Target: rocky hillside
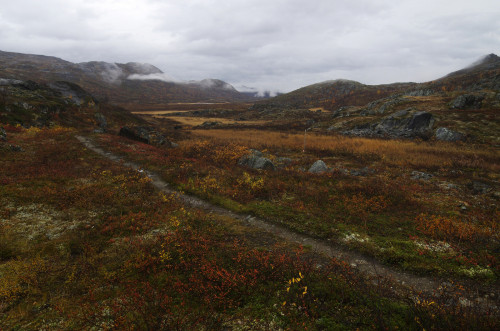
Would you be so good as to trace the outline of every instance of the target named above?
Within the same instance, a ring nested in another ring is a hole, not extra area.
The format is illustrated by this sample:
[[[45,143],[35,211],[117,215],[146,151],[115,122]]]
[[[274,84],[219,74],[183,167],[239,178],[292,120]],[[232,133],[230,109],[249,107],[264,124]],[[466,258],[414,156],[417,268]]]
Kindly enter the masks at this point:
[[[171,81],[160,69],[152,65],[132,62],[124,64],[118,63],[96,62],[72,63],[55,57],[7,52],[0,51],[0,78],[28,80],[45,83],[57,81],[66,81],[79,85],[100,100],[106,100],[116,104],[189,102],[240,101],[247,101],[253,98],[239,92],[226,82],[214,79],[208,79],[183,83]]]
[[[467,68],[452,73],[434,81],[423,83],[401,83],[371,86],[352,81],[343,80],[331,81],[312,85],[268,100],[258,102],[249,110],[254,118],[279,119],[287,118],[295,120],[306,119],[305,128],[320,132],[336,132],[348,135],[395,138],[418,138],[428,139],[433,137],[439,140],[463,140],[472,139],[480,141],[499,143],[500,124],[498,120],[500,109],[500,57],[490,54]],[[321,108],[322,112],[316,109]]]
[[[89,131],[94,130],[102,132],[109,130],[117,130],[125,124],[145,124],[142,119],[119,107],[99,102],[89,93],[74,83],[59,81],[46,84],[41,84],[30,81],[25,81],[9,79],[0,79],[0,123],[16,127],[44,127],[61,126],[74,127]]]

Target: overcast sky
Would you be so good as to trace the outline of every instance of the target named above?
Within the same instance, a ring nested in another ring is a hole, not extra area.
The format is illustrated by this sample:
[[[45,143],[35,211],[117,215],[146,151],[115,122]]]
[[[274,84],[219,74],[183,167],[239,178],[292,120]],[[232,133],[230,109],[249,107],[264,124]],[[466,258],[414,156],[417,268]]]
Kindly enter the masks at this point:
[[[368,84],[389,83],[399,81],[429,81],[463,67],[489,53],[500,54],[500,0],[243,0],[0,0],[0,50],[56,56],[72,62],[99,60],[110,62],[143,62],[153,64],[173,78],[184,80],[210,78],[219,78],[239,88],[246,86],[285,92],[320,81],[341,78],[356,80]]]

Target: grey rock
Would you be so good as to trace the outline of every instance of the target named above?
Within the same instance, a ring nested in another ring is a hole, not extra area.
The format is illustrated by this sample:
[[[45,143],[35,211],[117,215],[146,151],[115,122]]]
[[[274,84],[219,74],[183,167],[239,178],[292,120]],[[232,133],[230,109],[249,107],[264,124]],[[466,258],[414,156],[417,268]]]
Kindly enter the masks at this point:
[[[435,120],[434,121],[433,115],[427,112],[422,111],[416,113],[411,117],[409,122],[406,127],[406,129],[415,132],[422,133],[429,129],[431,129],[433,125]]]
[[[459,141],[464,139],[464,135],[462,133],[451,130],[445,127],[441,127],[436,130],[435,135],[435,136],[437,140],[446,141]]]
[[[260,157],[263,157],[263,153],[260,151],[254,149],[250,149],[250,153],[253,155]]]
[[[153,127],[141,126],[125,126],[120,129],[119,135],[130,139],[142,142],[153,145],[164,145],[167,141],[163,135],[157,131]]]
[[[311,126],[314,124],[315,124],[315,120],[314,119],[310,119],[306,122],[306,126],[310,127]]]
[[[452,101],[450,105],[451,110],[452,109],[480,109],[482,105],[482,101],[484,100],[484,96],[480,95],[469,94],[465,94],[459,96]]]
[[[78,85],[76,84],[64,81],[58,81],[49,84],[48,86],[52,89],[60,93],[63,97],[68,98],[69,102],[79,106],[89,101],[95,102],[94,98],[87,92]]]
[[[421,90],[416,90],[408,92],[404,95],[409,96],[428,96],[434,94],[434,91],[430,89],[423,89]]]
[[[485,183],[478,181],[472,181],[468,186],[472,190],[474,194],[485,194],[491,191],[492,191],[492,187],[489,185]]]
[[[206,121],[197,127],[204,128],[211,128],[222,124],[222,122],[216,121]]]
[[[0,141],[6,141],[7,139],[7,134],[4,128],[2,127],[0,127]]]
[[[309,169],[308,172],[311,173],[322,173],[328,171],[329,169],[325,163],[321,160],[317,160]]]
[[[24,151],[20,146],[16,145],[9,145],[10,150],[14,152],[20,152]]]
[[[392,118],[399,118],[407,116],[409,112],[408,111],[407,109],[403,109],[405,110],[401,110],[396,112],[391,115]]]
[[[105,117],[102,113],[95,113],[95,117],[97,124],[100,130],[101,129],[104,133],[107,129],[107,121]]]
[[[430,174],[423,172],[416,171],[412,171],[411,175],[411,179],[416,180],[425,180],[425,181],[429,180],[433,177],[435,177],[431,174]]]
[[[353,176],[366,176],[375,172],[374,170],[367,167],[364,167],[364,168],[356,170],[353,170],[355,169],[349,171],[349,174]]]
[[[22,83],[24,81],[13,79],[0,78],[0,86],[17,85]]]
[[[352,130],[341,132],[344,134],[358,136],[372,136],[396,138],[404,137],[409,138],[421,137],[422,138],[429,138],[431,134],[431,130],[435,121],[432,114],[424,111],[410,113],[408,110],[404,110],[385,117],[377,123],[366,123],[356,127]]]
[[[102,128],[95,128],[93,132],[97,134],[102,134],[106,132],[106,130]]]
[[[443,182],[439,185],[443,188],[447,190],[455,190],[459,189],[459,186],[455,184],[451,183]]]
[[[275,170],[276,168],[274,164],[267,158],[259,156],[252,154],[242,156],[238,162],[239,165],[248,167],[253,169],[270,170]]]

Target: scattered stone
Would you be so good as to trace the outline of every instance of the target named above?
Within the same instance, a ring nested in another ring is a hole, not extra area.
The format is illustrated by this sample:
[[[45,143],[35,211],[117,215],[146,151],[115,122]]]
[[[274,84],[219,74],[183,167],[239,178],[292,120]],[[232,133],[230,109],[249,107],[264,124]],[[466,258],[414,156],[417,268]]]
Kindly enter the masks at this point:
[[[325,163],[321,160],[317,160],[309,169],[308,172],[311,173],[322,173],[328,171],[329,169]]]
[[[408,92],[404,95],[409,96],[429,96],[435,93],[434,92],[434,91],[430,89],[422,89],[420,90],[416,90]]]
[[[239,159],[238,164],[244,166],[254,169],[269,170],[274,170],[277,168],[272,161],[267,158],[265,158],[262,152],[255,149],[250,149],[250,154],[244,156]]]
[[[356,170],[353,170],[355,169],[349,171],[350,175],[355,176],[366,176],[375,172],[374,170],[367,167],[364,167],[364,168]]]
[[[221,125],[223,123],[219,121],[206,121],[199,125],[200,128],[210,128]]]
[[[25,151],[18,145],[9,145],[10,150],[14,152],[20,152]]]
[[[447,190],[453,190],[451,189],[455,190],[459,189],[458,185],[452,183],[442,182],[440,185],[439,183],[440,187],[441,187]]]
[[[95,112],[95,117],[98,127],[94,132],[99,130],[100,132],[97,133],[102,133],[106,132],[107,128],[107,121],[105,117],[102,113],[97,112],[96,114]]]
[[[309,127],[310,127],[315,124],[315,120],[314,119],[310,119],[306,122],[306,126]]]
[[[434,177],[432,174],[430,174],[423,172],[416,171],[412,171],[411,175],[411,179],[416,180],[425,180],[425,181],[429,180]]]
[[[462,133],[451,130],[445,127],[441,127],[436,130],[435,135],[435,136],[437,140],[453,142],[455,141],[459,141],[464,139],[464,135]]]
[[[263,157],[264,156],[262,152],[254,149],[251,149],[249,150],[251,154],[259,157]]]
[[[125,126],[120,129],[119,135],[130,139],[142,142],[153,145],[164,145],[167,141],[163,135],[157,131],[153,127],[141,126]]]
[[[452,109],[480,109],[482,105],[482,102],[485,96],[469,94],[465,94],[459,96],[451,102],[450,107]]]
[[[473,181],[469,184],[469,188],[472,189],[472,190],[474,194],[485,194],[490,192],[491,190],[492,192],[492,187],[489,185],[485,183],[478,181]]]
[[[392,114],[392,118],[399,118],[407,116],[409,112],[408,111],[407,109],[403,109],[403,110],[398,111]]]
[[[272,161],[267,158],[260,156],[256,155],[252,153],[244,156],[239,159],[238,163],[239,165],[248,167],[253,169],[270,170],[275,170],[276,166],[272,163]]]

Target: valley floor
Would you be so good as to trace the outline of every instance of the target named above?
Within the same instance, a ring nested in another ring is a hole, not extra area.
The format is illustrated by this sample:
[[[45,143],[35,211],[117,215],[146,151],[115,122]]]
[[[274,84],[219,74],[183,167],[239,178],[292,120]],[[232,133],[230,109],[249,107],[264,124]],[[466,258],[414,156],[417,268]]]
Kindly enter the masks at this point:
[[[489,222],[496,224],[498,219],[484,216],[491,211],[489,196],[480,196],[474,204],[466,201],[467,212],[477,220],[471,223],[456,215],[439,213],[419,215],[437,206],[446,211],[453,198],[436,203],[435,197],[446,197],[437,189],[418,182],[402,189],[397,178],[378,179],[353,177],[340,172],[314,176],[298,169],[312,162],[313,154],[300,159],[292,147],[290,154],[298,160],[277,174],[238,167],[235,162],[252,147],[210,139],[190,140],[173,149],[158,148],[111,135],[83,137],[81,132],[66,128],[28,129],[7,126],[10,141],[21,149],[4,148],[0,157],[0,325],[7,329],[189,329],[273,330],[294,329],[494,329],[498,327],[498,266],[495,253],[498,242]],[[199,196],[212,203],[174,192],[173,188]],[[488,173],[493,162],[483,162],[479,167]],[[335,155],[325,153],[322,158],[329,163]],[[373,160],[373,156],[361,154],[356,158]],[[382,224],[390,225],[388,230],[381,231]],[[462,163],[475,159],[466,155]],[[364,254],[353,253],[349,248],[355,248]],[[487,161],[489,156],[474,155]],[[273,225],[262,219],[275,220]],[[412,276],[416,272],[427,276]]]

